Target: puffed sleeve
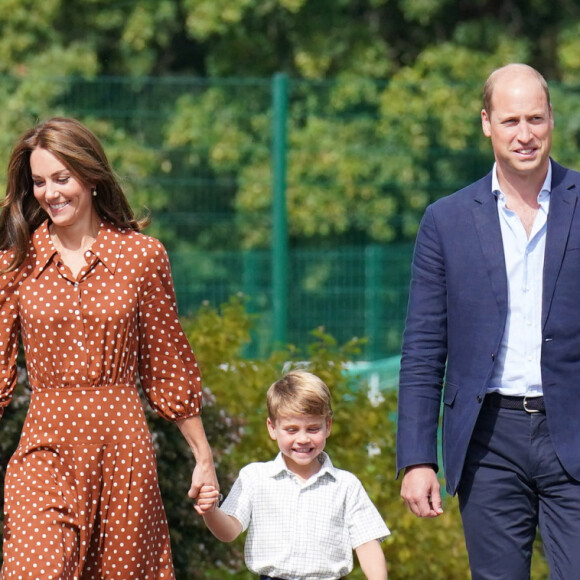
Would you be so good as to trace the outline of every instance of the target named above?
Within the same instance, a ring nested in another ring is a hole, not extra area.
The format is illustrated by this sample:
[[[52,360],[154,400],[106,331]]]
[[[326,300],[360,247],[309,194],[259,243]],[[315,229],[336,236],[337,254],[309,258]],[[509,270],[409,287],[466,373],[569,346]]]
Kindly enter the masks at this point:
[[[10,403],[17,380],[17,357],[18,351],[20,323],[18,311],[18,296],[17,291],[24,278],[23,274],[28,267],[27,263],[16,270],[0,275],[0,418],[2,415],[5,407]],[[3,269],[7,267],[10,256],[9,252],[4,251],[0,253],[0,267]]]
[[[152,408],[163,417],[172,421],[196,415],[201,412],[202,399],[201,392],[201,378],[197,362],[179,321],[175,295],[169,261],[165,248],[159,241],[149,237],[149,245],[139,292],[139,372],[142,388]]]

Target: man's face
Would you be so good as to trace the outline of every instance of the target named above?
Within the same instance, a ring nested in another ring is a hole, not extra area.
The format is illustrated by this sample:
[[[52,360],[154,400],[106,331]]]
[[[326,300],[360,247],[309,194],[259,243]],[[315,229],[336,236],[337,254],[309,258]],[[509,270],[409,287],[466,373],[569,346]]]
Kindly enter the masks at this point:
[[[520,72],[511,75],[507,72],[498,78],[493,91],[491,112],[482,110],[482,128],[485,135],[490,138],[498,168],[498,176],[509,179],[510,177],[543,179],[547,171],[551,146],[551,136],[554,124],[551,108],[548,104],[546,95],[536,77],[530,73]]]

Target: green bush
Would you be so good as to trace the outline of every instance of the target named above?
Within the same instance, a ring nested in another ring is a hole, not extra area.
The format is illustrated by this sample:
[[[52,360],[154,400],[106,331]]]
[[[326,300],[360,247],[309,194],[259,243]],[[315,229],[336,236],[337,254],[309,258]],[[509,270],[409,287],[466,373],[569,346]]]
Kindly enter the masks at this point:
[[[395,390],[385,392],[379,403],[368,397],[369,388],[365,381],[350,378],[343,372],[345,363],[358,353],[362,341],[354,340],[341,346],[321,329],[313,330],[308,352],[298,352],[291,345],[263,360],[248,360],[242,355],[252,330],[252,317],[245,311],[242,299],[236,298],[216,309],[206,305],[193,317],[182,322],[195,351],[202,371],[203,383],[212,394],[209,408],[205,405],[204,422],[217,462],[222,491],[227,493],[240,468],[248,462],[270,460],[277,452],[277,446],[267,435],[265,398],[267,387],[290,368],[306,364],[329,385],[333,398],[334,424],[326,447],[335,465],[353,472],[359,477],[393,533],[383,544],[389,567],[389,580],[464,580],[470,577],[457,499],[444,496],[445,515],[431,520],[419,519],[410,513],[400,498],[400,482],[395,479],[395,442],[397,395]],[[245,570],[242,559],[244,537],[227,546],[229,557],[201,557],[210,564],[201,575],[209,580],[250,580],[256,578]],[[219,544],[206,530],[195,541],[189,540],[189,566],[178,570],[178,579],[196,578],[194,572],[200,565],[200,554],[196,554],[196,542],[202,542],[208,554]],[[547,567],[538,542],[532,574],[532,580],[547,579]],[[362,570],[356,565],[348,579],[363,580]],[[220,425],[219,441],[214,432],[215,424]],[[229,431],[220,430],[223,420],[229,425]],[[184,548],[189,539],[184,538]]]
[[[224,451],[213,438],[212,424],[204,414],[204,423],[218,462],[218,470],[223,491],[227,492],[240,468],[248,462],[270,460],[277,452],[277,446],[267,435],[265,397],[268,386],[291,367],[306,365],[329,385],[333,398],[334,422],[327,449],[335,465],[353,472],[359,477],[393,533],[384,543],[391,579],[465,579],[469,576],[461,526],[455,500],[446,499],[446,516],[430,521],[417,520],[406,508],[400,498],[400,484],[395,479],[395,445],[396,391],[385,392],[382,400],[378,402],[369,400],[367,382],[347,377],[343,366],[357,354],[362,341],[354,340],[341,346],[321,329],[313,330],[308,351],[301,354],[290,346],[264,360],[246,360],[241,354],[251,331],[251,316],[246,313],[241,299],[234,299],[217,310],[205,306],[192,318],[183,322],[201,367],[204,385],[212,392],[216,406],[232,424],[226,465],[223,461]],[[232,578],[248,580],[254,577],[246,572],[242,561],[235,562],[243,552],[243,537],[230,545],[231,559],[215,561],[213,569],[205,572],[205,578]],[[362,580],[364,576],[357,564],[349,578]],[[203,542],[206,548],[216,542],[208,535]],[[195,569],[196,554],[191,554],[191,570]],[[183,578],[195,578],[191,573],[183,570]]]

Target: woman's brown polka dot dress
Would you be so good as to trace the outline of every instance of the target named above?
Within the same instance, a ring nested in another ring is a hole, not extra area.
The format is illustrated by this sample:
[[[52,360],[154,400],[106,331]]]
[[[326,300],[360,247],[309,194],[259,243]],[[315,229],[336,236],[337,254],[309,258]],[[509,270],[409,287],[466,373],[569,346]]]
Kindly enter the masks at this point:
[[[30,407],[19,445],[10,462],[6,476],[3,579],[174,579],[167,524],[158,486],[155,455],[136,387],[137,374],[149,402],[159,414],[172,421],[200,413],[201,385],[196,361],[178,320],[168,258],[160,242],[142,234],[103,223],[95,243],[85,255],[87,265],[75,279],[59,258],[45,223],[33,234],[28,258],[17,271],[0,276],[0,411],[9,403],[16,380],[16,360],[19,328],[22,334],[32,395]]]

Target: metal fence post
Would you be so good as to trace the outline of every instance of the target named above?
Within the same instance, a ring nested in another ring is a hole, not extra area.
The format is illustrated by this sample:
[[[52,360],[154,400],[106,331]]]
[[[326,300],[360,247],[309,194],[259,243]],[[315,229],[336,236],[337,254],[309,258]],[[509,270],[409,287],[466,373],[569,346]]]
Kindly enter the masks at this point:
[[[288,247],[286,193],[287,122],[288,106],[288,76],[282,73],[273,76],[273,144],[272,159],[273,189],[272,218],[273,222],[272,241],[272,291],[273,313],[273,345],[285,345],[287,341],[288,291]]]
[[[370,361],[381,357],[381,327],[382,323],[381,296],[382,268],[381,269],[382,253],[382,247],[375,245],[366,246],[365,254],[365,336],[368,340],[366,351],[367,357]]]
[[[259,287],[258,278],[260,271],[256,251],[249,250],[241,252],[242,264],[242,282],[243,294],[246,298],[245,307],[249,315],[255,313],[255,303],[259,294]],[[251,341],[244,347],[243,352],[244,357],[249,358],[255,358],[257,355],[257,342],[255,329],[251,329]]]

